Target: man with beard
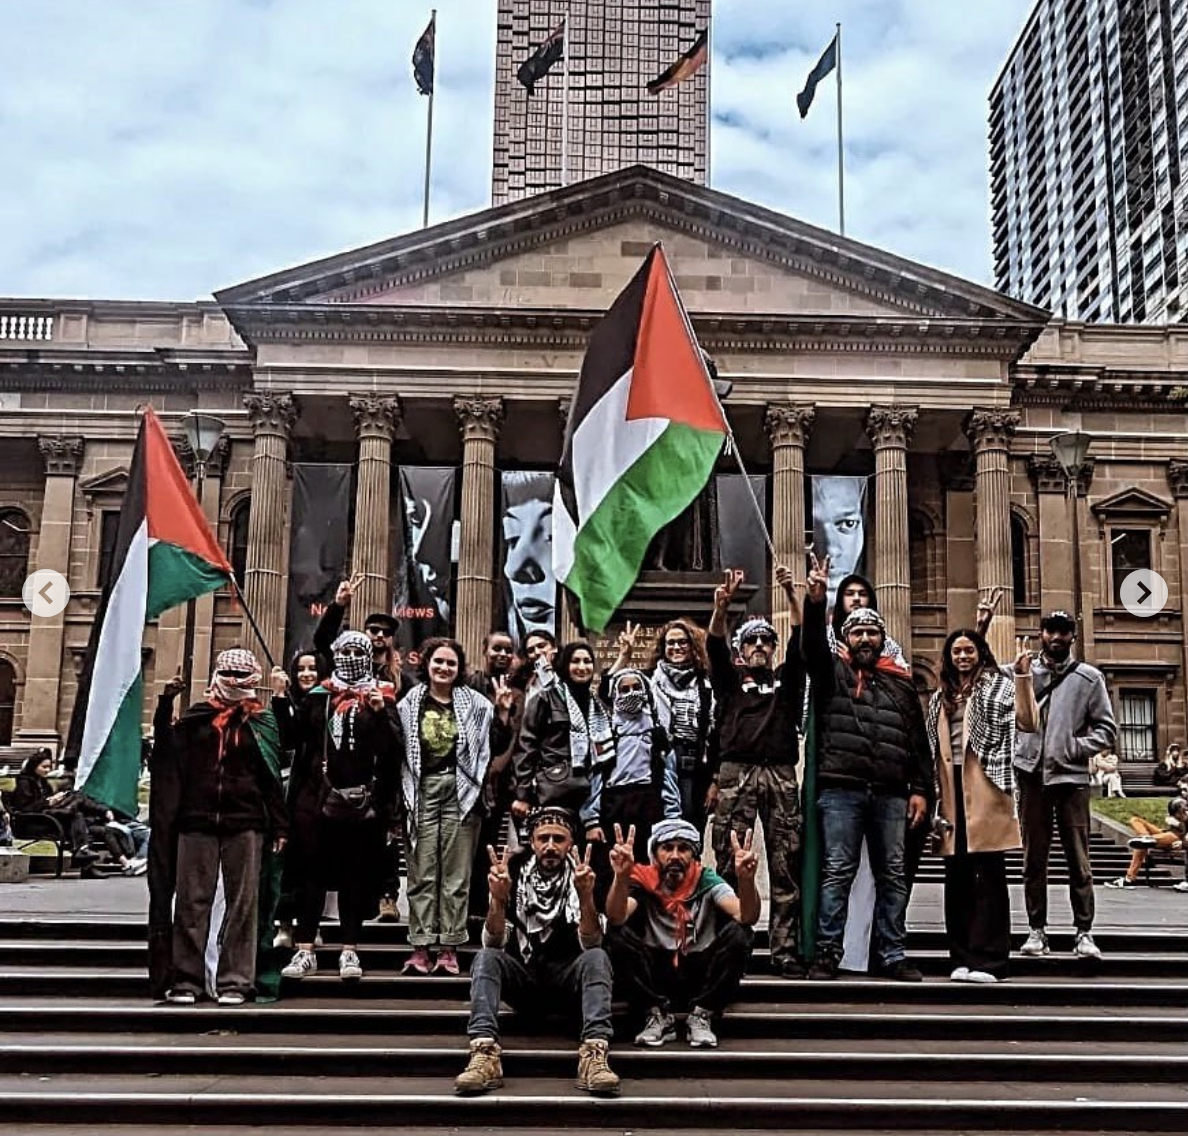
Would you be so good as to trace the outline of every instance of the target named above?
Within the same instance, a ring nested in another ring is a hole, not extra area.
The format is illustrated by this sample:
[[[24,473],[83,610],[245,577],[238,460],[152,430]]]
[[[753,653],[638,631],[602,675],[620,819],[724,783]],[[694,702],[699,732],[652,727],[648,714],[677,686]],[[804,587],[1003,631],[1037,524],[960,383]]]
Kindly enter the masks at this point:
[[[1095,755],[1114,746],[1116,726],[1104,678],[1099,670],[1071,657],[1077,623],[1067,612],[1058,610],[1048,613],[1040,623],[1042,651],[1032,662],[1032,681],[1039,711],[1038,732],[1017,731],[1014,765],[1018,773],[1020,818],[1024,848],[1024,892],[1030,932],[1020,951],[1026,955],[1046,955],[1049,951],[1046,929],[1047,905],[1047,872],[1054,815],[1069,872],[1069,890],[1075,930],[1074,957],[1097,962],[1102,956],[1091,935],[1095,912],[1094,886],[1089,856],[1090,761]]]
[[[528,846],[512,858],[489,847],[489,906],[482,933],[482,946],[471,969],[470,1058],[467,1068],[454,1081],[458,1095],[476,1095],[503,1085],[497,1014],[501,1000],[519,1009],[548,1010],[557,1005],[580,1006],[582,1023],[576,1088],[601,1096],[617,1095],[620,1083],[607,1061],[611,1028],[612,975],[610,961],[602,947],[603,927],[594,902],[595,875],[590,865],[591,845],[581,861],[572,855],[579,821],[570,810],[548,806],[536,809],[527,820]]]
[[[801,811],[795,766],[798,758],[797,738],[804,690],[804,674],[799,645],[800,606],[788,567],[778,564],[774,573],[788,600],[793,628],[784,664],[773,664],[778,638],[772,623],[758,617],[745,620],[734,633],[733,654],[725,639],[727,610],[744,579],[741,570],[727,570],[724,583],[716,589],[707,638],[710,677],[718,704],[719,764],[708,795],[714,806],[712,837],[716,860],[727,882],[734,884],[731,832],[740,840],[761,820],[771,889],[770,938],[772,968],[789,979],[804,977],[804,966],[799,958]]]
[[[933,770],[921,706],[910,681],[885,653],[885,626],[876,608],[855,608],[843,621],[836,654],[829,648],[825,615],[829,562],[813,559],[805,603],[804,645],[816,715],[818,806],[822,824],[824,858],[821,883],[816,955],[808,977],[817,980],[835,978],[842,953],[849,894],[857,870],[863,838],[867,841],[876,886],[875,921],[878,972],[899,981],[921,981],[922,974],[905,956],[907,889],[904,865],[905,815],[912,828],[924,823]]]
[[[615,879],[607,898],[608,944],[614,967],[633,1004],[651,1006],[645,1026],[635,1038],[635,1045],[657,1048],[676,1037],[672,1006],[678,1002],[688,1006],[687,1035],[691,1048],[714,1048],[719,1044],[712,1025],[735,995],[751,956],[752,927],[760,915],[761,903],[755,883],[758,856],[752,849],[753,832],[748,831],[742,839],[731,829],[732,864],[739,886],[737,894],[716,872],[700,865],[701,836],[690,823],[678,818],[659,821],[651,831],[648,866],[634,862],[634,825],[624,835],[620,825],[615,824],[615,844],[610,854]]]

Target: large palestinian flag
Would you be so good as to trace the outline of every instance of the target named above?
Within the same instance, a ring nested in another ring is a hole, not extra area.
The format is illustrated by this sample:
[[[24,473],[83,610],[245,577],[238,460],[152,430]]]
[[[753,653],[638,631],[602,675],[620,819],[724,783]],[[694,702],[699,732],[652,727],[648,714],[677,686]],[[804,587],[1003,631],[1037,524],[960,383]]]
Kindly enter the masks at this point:
[[[707,483],[728,431],[725,418],[661,247],[658,243],[591,335],[571,410],[555,490],[553,521],[553,557],[556,576],[578,601],[582,626],[601,632],[636,580],[648,546],[656,533],[688,507]]]
[[[143,701],[142,642],[145,624],[169,608],[228,584],[232,567],[215,540],[157,416],[148,408],[143,416],[129,473],[112,563],[112,572],[93,627],[70,728],[67,753],[77,759],[76,786],[94,799],[131,815],[136,815]]]

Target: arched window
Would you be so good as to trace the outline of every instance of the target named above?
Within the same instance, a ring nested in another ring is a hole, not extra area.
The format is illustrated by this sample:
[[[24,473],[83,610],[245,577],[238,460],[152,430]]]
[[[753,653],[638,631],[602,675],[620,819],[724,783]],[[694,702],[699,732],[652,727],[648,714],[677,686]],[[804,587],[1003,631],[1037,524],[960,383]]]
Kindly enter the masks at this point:
[[[243,588],[247,561],[250,508],[250,498],[246,496],[233,506],[230,515],[228,533],[227,552],[238,587]]]
[[[30,572],[28,567],[31,524],[27,515],[19,509],[7,508],[0,511],[0,597],[20,597],[24,580]]]
[[[0,745],[7,746],[11,744],[13,735],[16,696],[16,672],[14,667],[8,660],[0,659]]]
[[[1010,519],[1013,597],[1015,605],[1022,605],[1028,603],[1029,559],[1030,552],[1027,525],[1021,516],[1012,512]]]

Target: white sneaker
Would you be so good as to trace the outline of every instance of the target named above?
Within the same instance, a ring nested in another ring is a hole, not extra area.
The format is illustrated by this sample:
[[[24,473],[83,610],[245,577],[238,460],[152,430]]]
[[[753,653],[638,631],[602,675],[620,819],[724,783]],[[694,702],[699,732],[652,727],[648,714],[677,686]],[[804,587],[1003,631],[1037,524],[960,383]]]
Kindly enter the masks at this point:
[[[195,1005],[197,998],[194,992],[186,990],[171,990],[166,992],[165,999],[167,1003],[178,1005]]]
[[[965,982],[969,981],[970,971],[968,967],[963,966],[959,966],[952,971],[950,975],[950,980],[956,982]]]
[[[295,979],[300,979],[317,972],[317,959],[313,952],[302,949],[298,949],[289,963],[280,971],[283,977]]]
[[[965,981],[972,983],[985,984],[991,984],[999,982],[999,979],[991,973],[975,969],[972,969],[968,971]]]
[[[344,980],[360,980],[363,976],[363,969],[358,955],[354,950],[344,949],[339,956],[339,970],[340,978]]]
[[[291,925],[280,925],[276,932],[273,941],[273,948],[290,950],[294,948],[294,943]]]
[[[1188,880],[1184,880],[1173,885],[1173,890],[1179,892],[1188,892]]]
[[[1033,928],[1020,948],[1020,953],[1027,956],[1043,956],[1049,954],[1050,950],[1046,933],[1043,929]]]
[[[1134,888],[1137,886],[1135,881],[1124,875],[1115,879],[1107,881],[1105,886],[1112,889],[1123,889]]]
[[[217,1000],[217,1004],[225,1006],[236,1006],[243,1005],[246,1000],[244,994],[238,991],[226,991],[219,994]]]
[[[1101,950],[1096,945],[1090,932],[1077,932],[1073,953],[1075,958],[1099,961],[1103,958]]]

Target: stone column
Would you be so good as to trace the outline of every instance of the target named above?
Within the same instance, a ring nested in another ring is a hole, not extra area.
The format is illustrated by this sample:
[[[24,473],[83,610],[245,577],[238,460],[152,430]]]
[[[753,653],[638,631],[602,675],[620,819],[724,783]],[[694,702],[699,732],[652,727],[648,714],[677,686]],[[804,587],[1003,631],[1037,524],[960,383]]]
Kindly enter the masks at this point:
[[[919,412],[916,408],[895,406],[872,406],[867,414],[866,429],[874,447],[875,463],[875,566],[874,582],[889,632],[899,641],[909,662],[912,658],[909,526],[906,450]]]
[[[251,465],[252,491],[244,588],[244,598],[266,642],[260,644],[245,615],[240,641],[260,653],[260,664],[267,670],[267,661],[261,648],[266,645],[276,663],[281,663],[285,632],[287,578],[285,558],[286,495],[288,491],[287,455],[290,433],[297,414],[293,396],[287,393],[253,392],[243,397],[254,434],[254,449]]]
[[[775,561],[789,567],[798,586],[804,583],[806,568],[804,548],[805,518],[804,456],[806,443],[815,417],[815,407],[805,404],[767,404],[765,425],[772,451],[772,539],[775,551]],[[774,624],[784,644],[790,633],[790,617],[783,589],[775,582],[773,564],[770,585],[770,607]]]
[[[48,746],[57,752],[61,741],[59,726],[60,678],[62,672],[65,611],[49,617],[31,615],[28,650],[20,725],[14,739],[21,744]],[[70,550],[76,481],[83,459],[84,439],[76,436],[39,436],[38,441],[46,475],[34,570],[53,569],[69,577]]]
[[[1179,550],[1179,591],[1181,612],[1188,606],[1188,461],[1170,460],[1168,468],[1168,481],[1176,506],[1177,531]],[[1180,693],[1186,700],[1181,706],[1180,729],[1183,730],[1184,714],[1188,713],[1188,635],[1181,635],[1182,662],[1179,679]],[[1183,734],[1176,733],[1175,738]]]
[[[966,422],[966,432],[973,446],[975,458],[975,545],[978,569],[977,580],[980,594],[988,596],[993,588],[1002,588],[1002,596],[988,635],[989,644],[996,658],[1006,663],[1014,658],[1015,623],[1010,528],[1010,491],[1009,444],[1021,418],[1019,412],[1007,409],[974,409]]]
[[[455,627],[455,633],[470,660],[480,660],[482,639],[493,625],[493,576],[495,472],[494,465],[496,442],[503,417],[502,399],[465,396],[454,400],[463,443],[462,508]]]
[[[381,611],[391,613],[393,596],[390,570],[390,545],[391,459],[393,438],[402,413],[398,398],[366,394],[351,396],[350,403],[359,442],[358,476],[356,498],[352,572],[364,574],[364,581],[351,604],[356,624],[371,612]]]
[[[1075,612],[1080,609],[1082,619],[1078,633],[1078,657],[1091,658],[1095,635],[1094,620],[1096,577],[1092,551],[1097,545],[1081,502],[1087,496],[1094,472],[1093,458],[1087,461],[1078,478],[1077,495],[1071,505],[1068,498],[1068,480],[1056,458],[1049,454],[1036,454],[1029,458],[1029,469],[1037,490],[1039,503],[1040,615],[1055,608]],[[1074,597],[1074,557],[1079,559],[1082,590],[1079,605]],[[1072,511],[1078,509],[1079,547],[1073,542]],[[1091,551],[1087,564],[1085,553],[1087,543]]]

